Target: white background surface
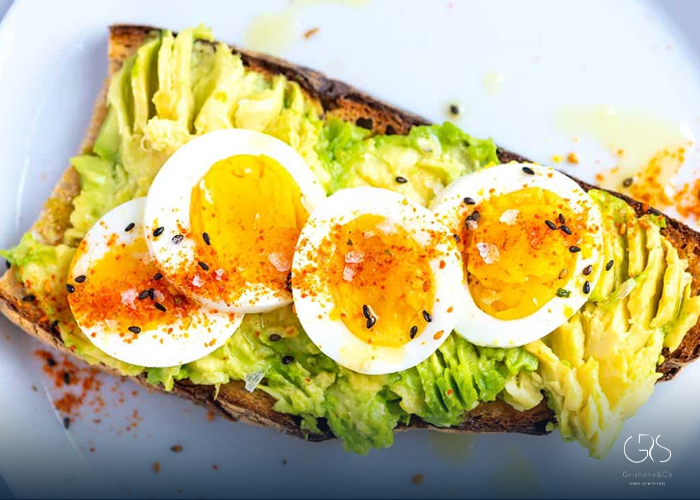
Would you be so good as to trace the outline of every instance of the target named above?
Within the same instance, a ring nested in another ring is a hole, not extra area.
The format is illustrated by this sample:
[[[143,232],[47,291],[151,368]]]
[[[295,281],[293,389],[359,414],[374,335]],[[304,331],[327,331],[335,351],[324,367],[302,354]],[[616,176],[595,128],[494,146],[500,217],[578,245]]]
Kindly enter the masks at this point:
[[[108,402],[109,416],[98,425],[79,418],[66,433],[48,398],[50,387],[33,352],[38,346],[4,320],[0,322],[0,472],[17,497],[38,496],[261,496],[454,496],[693,496],[700,441],[700,364],[686,369],[673,383],[660,385],[652,399],[625,428],[609,456],[604,461],[590,460],[577,444],[563,442],[557,434],[542,438],[512,435],[435,437],[423,431],[397,435],[394,447],[361,457],[344,453],[340,443],[308,444],[270,430],[206,419],[206,412],[184,401],[140,390],[123,403]],[[299,31],[320,26],[318,35],[290,46],[283,56],[349,82],[377,96],[436,121],[444,120],[447,103],[461,100],[467,111],[458,124],[475,136],[493,136],[502,145],[541,162],[571,149],[571,139],[556,128],[554,117],[564,104],[607,104],[686,123],[700,136],[700,52],[684,34],[695,14],[691,2],[670,6],[644,2],[458,1],[405,2],[376,0],[363,7],[320,3],[299,9]],[[13,245],[36,217],[43,201],[81,141],[106,70],[107,25],[118,22],[152,24],[178,29],[204,22],[218,38],[243,45],[246,25],[259,13],[284,8],[284,1],[235,2],[97,1],[60,2],[20,1],[10,10],[0,29],[0,214],[0,248]],[[674,454],[668,463],[633,466],[622,454],[624,438],[641,433],[656,434]],[[666,470],[673,474],[664,487],[630,487],[622,472]],[[505,76],[500,92],[493,96],[484,85],[484,77],[493,70]],[[124,430],[134,408],[142,418],[135,433]],[[595,170],[591,165],[579,165],[575,174],[591,180]],[[590,144],[582,153],[594,159],[603,153]],[[414,474],[426,475],[420,486],[410,482]],[[185,448],[179,455],[168,451],[177,442]],[[160,475],[152,471],[155,460],[163,464]],[[116,383],[105,378],[108,389]]]

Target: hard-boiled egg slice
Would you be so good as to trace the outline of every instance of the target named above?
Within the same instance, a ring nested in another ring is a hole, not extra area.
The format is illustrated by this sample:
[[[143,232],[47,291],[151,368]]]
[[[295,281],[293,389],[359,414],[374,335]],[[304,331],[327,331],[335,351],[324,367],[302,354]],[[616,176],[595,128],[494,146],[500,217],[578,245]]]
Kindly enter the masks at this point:
[[[146,198],[138,198],[114,208],[95,224],[78,247],[70,267],[67,285],[68,299],[73,315],[84,334],[96,347],[115,358],[128,363],[149,367],[166,367],[186,363],[203,357],[219,347],[237,330],[243,315],[215,311],[200,305],[186,298],[164,278],[149,253],[144,235],[143,214]]]
[[[293,262],[292,285],[296,312],[306,332],[319,349],[344,367],[366,374],[383,374],[404,370],[421,362],[437,349],[451,332],[457,320],[456,308],[462,285],[462,270],[456,245],[450,234],[428,210],[391,191],[375,188],[361,187],[337,192],[322,203],[310,217],[300,236]]]
[[[570,178],[549,167],[528,164],[511,163],[482,170],[454,181],[431,206],[439,220],[448,226],[458,240],[464,263],[465,275],[463,303],[459,304],[460,319],[455,331],[477,345],[506,347],[526,344],[549,334],[579,310],[587,300],[601,272],[600,260],[602,240],[600,213],[584,190]]]
[[[309,214],[320,200],[325,199],[325,193],[311,170],[296,151],[279,139],[257,132],[233,129],[213,132],[193,140],[179,150],[169,159],[155,178],[148,195],[145,214],[149,247],[159,266],[172,284],[188,296],[200,303],[219,310],[233,312],[262,312],[290,303],[292,299],[288,284],[294,248],[299,234]]]

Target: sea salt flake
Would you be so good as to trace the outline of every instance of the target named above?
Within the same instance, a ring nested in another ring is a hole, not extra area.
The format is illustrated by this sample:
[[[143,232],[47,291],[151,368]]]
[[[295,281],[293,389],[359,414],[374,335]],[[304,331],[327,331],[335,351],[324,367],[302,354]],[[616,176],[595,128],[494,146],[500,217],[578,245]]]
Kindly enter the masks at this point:
[[[139,294],[135,289],[129,289],[121,292],[121,300],[123,304],[130,307],[134,307],[135,300],[136,300]]]
[[[265,376],[265,371],[256,371],[245,376],[245,388],[247,391],[252,393]]]
[[[480,242],[475,245],[480,255],[486,264],[492,264],[499,260],[500,256],[500,253],[498,249],[494,244]]]
[[[361,263],[364,259],[364,253],[360,251],[356,250],[352,250],[345,254],[345,262],[349,264],[354,264]]]
[[[508,209],[503,212],[499,219],[499,221],[508,225],[514,225],[517,219],[518,213],[519,215],[519,210],[513,209]]]
[[[631,278],[626,281],[622,283],[617,292],[618,300],[621,300],[630,295],[631,292],[633,291],[637,284],[637,281],[633,278]]]
[[[161,292],[158,290],[154,290],[154,296],[157,301],[160,302],[164,301],[165,297],[165,295]]]
[[[199,288],[203,285],[203,281],[199,274],[196,274],[193,279],[192,281],[192,285],[198,288]]]
[[[395,234],[397,231],[396,227],[392,220],[386,217],[381,223],[376,225],[376,228],[380,230],[383,234],[388,235]]]
[[[348,282],[352,282],[356,271],[355,270],[354,268],[349,266],[345,266],[343,272],[343,280]]]
[[[291,262],[286,256],[278,252],[274,252],[268,255],[268,259],[278,272],[288,272],[291,268]]]
[[[467,220],[465,225],[466,225],[467,230],[474,231],[478,228],[478,224],[477,221],[471,220]]]

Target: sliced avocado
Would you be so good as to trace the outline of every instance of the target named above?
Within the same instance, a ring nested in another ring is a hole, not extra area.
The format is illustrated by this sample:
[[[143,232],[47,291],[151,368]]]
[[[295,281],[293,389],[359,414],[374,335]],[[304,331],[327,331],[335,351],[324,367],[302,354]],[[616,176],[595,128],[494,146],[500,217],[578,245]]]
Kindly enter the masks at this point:
[[[96,140],[93,149],[94,153],[102,158],[117,163],[120,159],[121,136],[119,132],[119,124],[118,113],[114,107],[109,106],[106,116]]]
[[[155,116],[155,107],[153,101],[153,97],[159,86],[156,59],[158,56],[161,45],[161,38],[159,37],[147,42],[137,50],[135,61],[130,73],[131,83],[134,105],[134,121],[133,130],[137,133],[142,131],[150,117]]]

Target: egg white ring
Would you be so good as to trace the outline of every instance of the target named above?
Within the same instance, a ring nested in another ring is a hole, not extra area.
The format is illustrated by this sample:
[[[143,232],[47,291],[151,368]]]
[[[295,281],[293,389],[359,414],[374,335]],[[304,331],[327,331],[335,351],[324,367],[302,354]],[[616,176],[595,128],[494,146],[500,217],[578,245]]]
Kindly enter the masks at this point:
[[[418,336],[401,347],[388,347],[367,344],[352,333],[341,320],[330,319],[330,314],[334,306],[330,291],[321,284],[318,295],[304,297],[304,291],[293,286],[293,291],[296,313],[307,334],[319,349],[341,365],[354,371],[366,374],[381,374],[392,373],[412,367],[429,357],[450,335],[457,321],[457,303],[452,298],[461,296],[463,273],[459,254],[453,239],[429,210],[392,191],[371,187],[359,187],[339,191],[325,200],[310,217],[300,236],[292,267],[293,276],[309,266],[313,266],[316,251],[335,224],[344,224],[366,214],[383,216],[404,229],[422,246],[433,245],[437,256],[429,262],[434,277],[435,295],[436,299],[431,312],[432,321],[425,325]],[[443,236],[436,244],[434,236],[437,232]],[[440,269],[440,261],[444,261],[444,267]],[[443,335],[434,337],[441,330]]]
[[[590,295],[583,292],[584,283],[588,281],[592,293],[600,275],[602,266],[599,262],[602,246],[602,233],[600,213],[588,195],[574,180],[550,167],[526,163],[511,162],[507,164],[490,167],[462,177],[450,184],[431,206],[438,219],[458,235],[464,220],[460,218],[464,197],[470,197],[478,204],[490,198],[529,187],[541,188],[570,199],[572,212],[579,213],[588,210],[587,228],[598,228],[593,237],[593,250],[590,257],[584,258],[579,251],[574,271],[563,287],[572,293],[569,297],[554,297],[535,312],[527,317],[510,320],[499,319],[481,310],[475,303],[470,292],[466,275],[463,284],[463,302],[459,307],[460,319],[454,330],[470,342],[481,346],[508,347],[524,345],[546,336],[562,324],[585,304]],[[583,269],[589,265],[593,265],[593,272],[587,276],[583,276]],[[522,167],[528,167],[536,173],[531,175],[524,172]]]
[[[209,133],[194,139],[178,150],[168,159],[155,178],[149,191],[145,211],[144,220],[147,227],[147,241],[152,254],[165,275],[171,278],[173,285],[178,286],[178,281],[173,279],[184,264],[195,266],[196,234],[186,238],[176,246],[172,241],[172,237],[180,233],[180,226],[187,234],[191,234],[190,209],[192,189],[215,163],[235,155],[265,155],[277,161],[292,177],[299,187],[303,205],[310,214],[317,204],[326,197],[324,189],[303,158],[291,147],[282,141],[271,136],[258,132],[240,129],[226,129]],[[188,289],[182,289],[189,297],[206,306],[223,311],[243,313],[265,312],[292,303],[291,293],[263,283],[249,283],[235,300],[215,299],[194,293]],[[164,227],[164,233],[154,238],[153,231],[158,227]]]
[[[201,306],[189,316],[192,323],[186,332],[181,332],[177,324],[163,323],[152,329],[143,328],[141,332],[130,344],[118,335],[125,332],[117,331],[106,322],[86,326],[81,320],[82,311],[72,310],[77,323],[85,335],[98,349],[123,362],[146,367],[164,367],[180,365],[202,358],[220,347],[233,335],[240,325],[244,315],[223,313]],[[107,242],[113,234],[117,235],[116,244],[129,244],[144,236],[143,214],[146,198],[137,198],[113,209],[95,224],[85,236],[88,245],[87,250],[78,252],[71,265],[68,281],[73,284],[76,276],[85,275],[89,277],[91,263],[101,258],[109,249]],[[128,233],[123,229],[131,222],[136,224]],[[170,333],[166,332],[171,326],[178,329]],[[76,284],[76,288],[82,285]]]

